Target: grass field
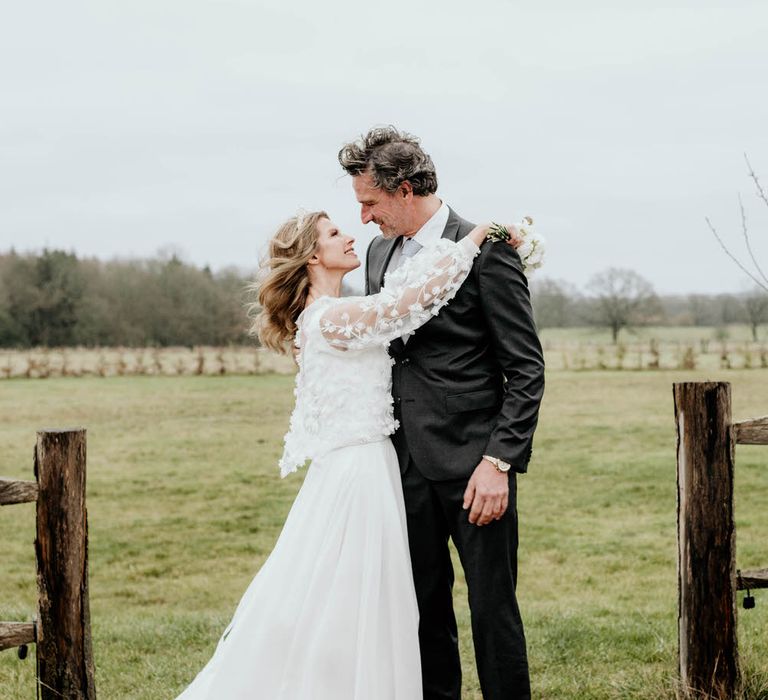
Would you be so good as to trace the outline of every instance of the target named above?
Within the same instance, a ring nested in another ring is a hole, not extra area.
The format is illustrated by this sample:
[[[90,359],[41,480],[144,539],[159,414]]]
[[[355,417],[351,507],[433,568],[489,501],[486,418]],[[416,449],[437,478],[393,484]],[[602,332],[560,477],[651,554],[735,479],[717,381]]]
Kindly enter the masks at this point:
[[[588,327],[546,328],[540,332],[548,370],[677,370],[768,369],[768,338],[764,327],[759,329],[757,342],[752,340],[750,329],[743,324],[723,327],[690,327],[656,326],[622,330],[617,344],[612,343],[609,330]],[[282,373],[291,374],[296,370],[292,358],[277,355],[252,345],[221,347],[153,347],[0,349],[0,379],[21,378],[145,376],[213,376]]]
[[[88,430],[88,498],[90,533],[90,591],[99,698],[156,700],[173,698],[209,657],[243,590],[273,545],[302,477],[279,480],[276,465],[292,399],[290,376],[13,379],[0,383],[0,475],[31,479],[31,454],[36,428],[84,425]],[[733,383],[735,418],[768,413],[768,371],[735,369],[725,372],[550,372],[531,471],[518,482],[521,535],[519,596],[527,628],[535,698],[552,700],[621,698],[647,700],[673,697],[676,656],[676,495],[672,381],[722,378]],[[32,504],[0,508],[0,620],[29,620],[35,606]],[[768,565],[768,448],[737,448],[738,566],[746,568]],[[751,700],[768,699],[768,592],[757,592],[757,609],[739,614],[740,648]],[[0,652],[0,697],[6,700],[34,698],[34,660]],[[459,576],[456,593],[465,676],[464,699],[480,699],[472,657],[464,583]]]

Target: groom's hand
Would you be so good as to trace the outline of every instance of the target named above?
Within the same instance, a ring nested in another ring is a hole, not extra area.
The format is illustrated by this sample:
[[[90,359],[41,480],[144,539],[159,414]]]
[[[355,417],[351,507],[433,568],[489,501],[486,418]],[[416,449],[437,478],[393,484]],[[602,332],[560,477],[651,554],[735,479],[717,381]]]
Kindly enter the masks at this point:
[[[469,522],[481,526],[501,518],[506,511],[508,504],[509,490],[508,475],[498,471],[492,463],[483,458],[475,469],[468,483],[464,496],[463,506],[464,510],[470,509]]]

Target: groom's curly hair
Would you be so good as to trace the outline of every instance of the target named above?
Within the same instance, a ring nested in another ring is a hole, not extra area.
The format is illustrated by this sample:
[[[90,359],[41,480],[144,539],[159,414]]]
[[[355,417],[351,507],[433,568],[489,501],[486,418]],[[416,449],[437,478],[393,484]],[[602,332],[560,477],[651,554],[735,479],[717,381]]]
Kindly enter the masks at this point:
[[[354,176],[367,172],[371,174],[375,186],[391,193],[395,192],[404,181],[410,182],[414,195],[425,196],[436,192],[438,184],[435,168],[431,158],[421,147],[418,138],[405,132],[401,132],[393,126],[373,128],[358,140],[344,145],[339,152],[338,157],[340,164],[349,175]]]

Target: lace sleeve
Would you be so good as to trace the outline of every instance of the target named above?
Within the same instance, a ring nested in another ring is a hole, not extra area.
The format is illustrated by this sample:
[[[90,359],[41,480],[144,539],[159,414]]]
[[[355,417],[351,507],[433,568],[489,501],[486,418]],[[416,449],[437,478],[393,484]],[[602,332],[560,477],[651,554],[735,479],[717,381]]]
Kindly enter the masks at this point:
[[[480,251],[471,239],[465,237],[458,244],[444,238],[425,248],[395,271],[387,276],[382,291],[374,295],[341,299],[325,310],[320,319],[320,327],[323,337],[331,346],[341,350],[358,349],[375,345],[386,345],[396,338],[412,332],[423,325],[453,298],[470,271],[473,259]]]

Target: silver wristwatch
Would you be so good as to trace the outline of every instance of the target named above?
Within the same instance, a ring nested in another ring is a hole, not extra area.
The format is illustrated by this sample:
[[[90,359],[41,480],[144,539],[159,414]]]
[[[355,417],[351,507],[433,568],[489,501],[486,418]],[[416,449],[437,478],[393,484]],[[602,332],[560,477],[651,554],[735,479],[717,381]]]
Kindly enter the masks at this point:
[[[483,455],[483,458],[492,463],[499,472],[504,473],[510,472],[511,465],[503,460],[487,455]]]

